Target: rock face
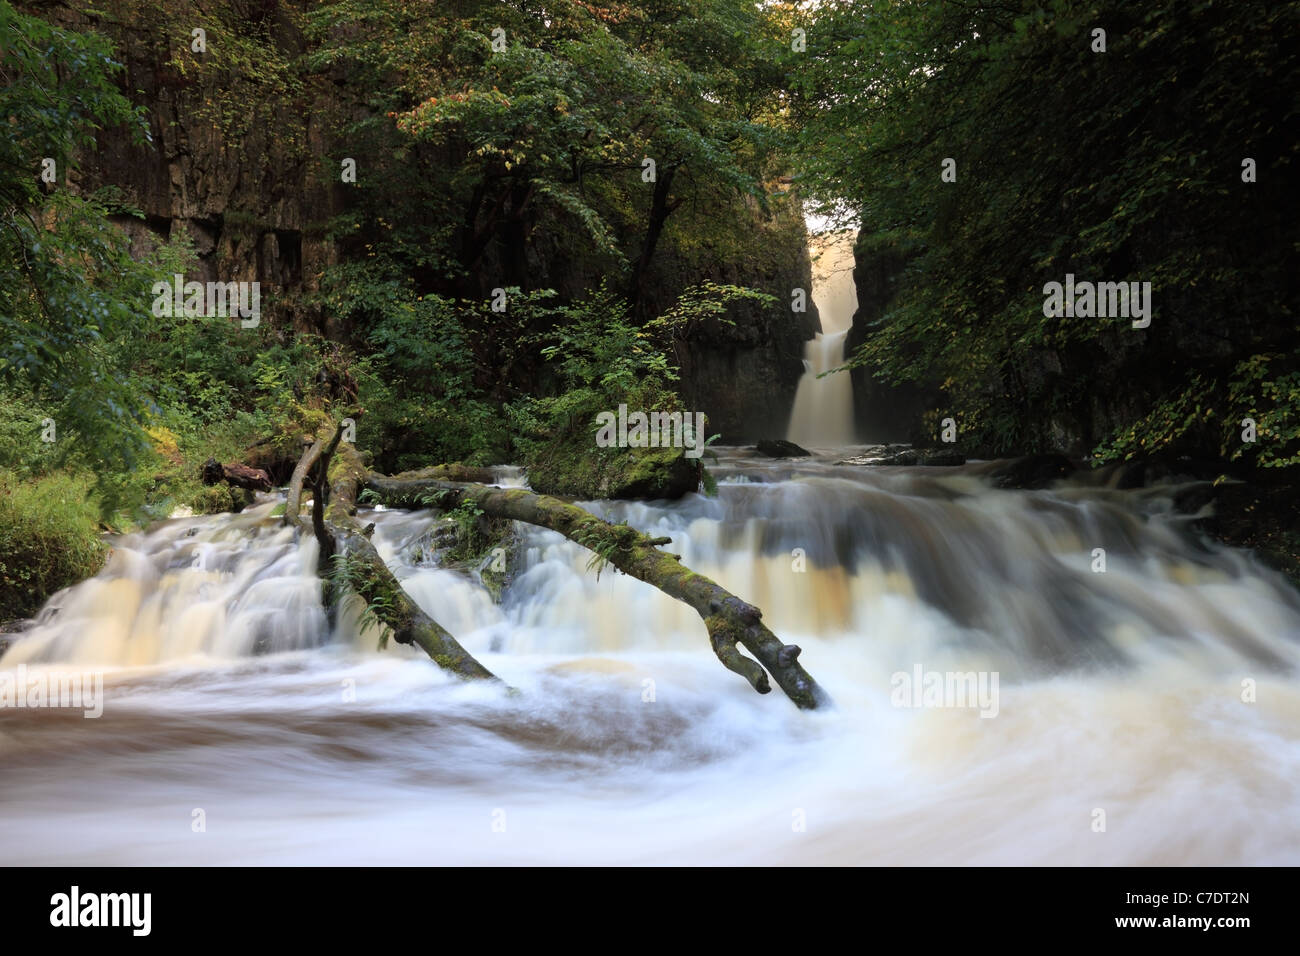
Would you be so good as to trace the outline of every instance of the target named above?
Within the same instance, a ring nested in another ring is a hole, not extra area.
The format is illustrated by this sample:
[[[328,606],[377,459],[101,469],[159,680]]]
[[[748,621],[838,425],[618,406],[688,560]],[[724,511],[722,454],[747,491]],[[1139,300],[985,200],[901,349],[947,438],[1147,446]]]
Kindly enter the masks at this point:
[[[709,434],[719,433],[721,445],[748,444],[770,434],[785,434],[803,366],[803,345],[821,329],[812,297],[812,271],[806,229],[798,203],[788,198],[767,215],[747,206],[754,222],[746,224],[749,244],[744,254],[721,257],[710,263],[696,263],[691,268],[703,271],[701,278],[757,288],[778,298],[775,305],[764,307],[746,301],[735,305],[727,312],[734,325],[710,320],[686,339],[686,348],[676,355],[681,367],[681,389],[688,409],[704,411],[709,417]],[[804,289],[807,312],[792,312],[792,290]],[[670,251],[657,268],[664,276],[681,267]],[[655,303],[656,308],[668,307],[672,299]],[[663,289],[675,284],[663,280]]]
[[[329,115],[319,94],[304,92],[298,102],[269,100],[217,116],[214,91],[168,64],[173,52],[126,25],[118,28],[66,12],[58,19],[77,30],[93,25],[110,33],[124,65],[123,85],[136,103],[146,104],[152,143],[132,143],[123,128],[101,131],[94,151],[81,156],[69,181],[84,191],[107,185],[119,188],[127,201],[142,210],[145,219],[123,216],[117,221],[130,234],[134,250],[171,237],[182,224],[193,239],[199,263],[186,277],[187,281],[259,281],[263,305],[261,319],[275,327],[324,330],[320,315],[309,314],[296,302],[324,268],[338,260],[335,244],[324,236],[324,224],[343,208],[341,198],[315,174],[317,157],[328,154],[330,133],[324,118]],[[278,4],[270,4],[261,23],[276,46],[287,51],[302,50],[304,39]]]
[[[924,432],[921,415],[938,398],[927,390],[911,385],[893,386],[875,380],[865,368],[858,367],[851,370],[853,386],[855,419],[858,433],[868,440],[879,442],[932,442],[936,436]],[[907,258],[900,252],[869,252],[862,247],[861,234],[855,248],[854,280],[859,304],[845,344],[846,357],[851,356],[872,335],[872,328],[885,314],[897,290],[897,284],[907,264]]]
[[[349,154],[340,130],[357,115],[346,74],[315,77],[290,94],[237,104],[202,71],[180,72],[171,62],[177,50],[140,11],[126,7],[120,23],[60,8],[49,16],[74,29],[98,28],[111,35],[124,65],[123,86],[137,103],[147,104],[152,143],[133,144],[124,129],[102,130],[94,150],[79,158],[68,180],[83,191],[111,184],[145,217],[119,219],[138,252],[184,228],[194,240],[199,263],[186,280],[260,282],[264,322],[272,328],[315,332],[344,341],[351,331],[305,302],[325,269],[348,256],[350,247],[326,233],[331,219],[346,210],[351,188],[340,184],[336,157]],[[711,429],[730,444],[784,431],[802,366],[801,346],[818,328],[804,225],[797,195],[772,196],[765,209],[746,197],[727,201],[725,216],[736,224],[711,241],[682,226],[689,209],[671,217],[647,276],[643,306],[653,315],[672,304],[681,291],[706,280],[755,287],[778,297],[775,305],[740,302],[728,311],[732,324],[711,320],[690,331],[675,357],[681,368],[681,390],[689,408],[707,413]],[[523,262],[524,288],[554,288],[563,300],[575,297],[607,278],[605,265],[539,228]],[[299,27],[305,0],[264,0],[240,14],[268,37],[275,55],[291,59],[309,46]],[[497,374],[510,380],[478,383],[498,393],[537,390],[546,370],[526,364]],[[791,312],[791,291],[799,287],[808,293],[808,312]],[[499,268],[500,251],[493,249],[484,260],[485,275]]]
[[[988,473],[995,487],[1006,489],[1036,489],[1045,487],[1076,472],[1078,468],[1070,459],[1058,454],[1036,454],[1001,462]]]

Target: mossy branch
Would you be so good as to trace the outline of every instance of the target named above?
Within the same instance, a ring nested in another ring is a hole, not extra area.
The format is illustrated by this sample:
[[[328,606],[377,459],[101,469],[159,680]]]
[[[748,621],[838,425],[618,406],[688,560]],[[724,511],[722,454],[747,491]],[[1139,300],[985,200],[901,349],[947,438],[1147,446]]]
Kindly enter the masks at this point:
[[[368,532],[356,519],[356,501],[363,479],[369,474],[354,447],[341,441],[341,430],[336,429],[329,439],[316,442],[303,457],[314,456],[318,470],[313,507],[313,531],[322,544],[318,573],[327,583],[327,600],[335,608],[347,592],[356,593],[366,604],[363,629],[378,621],[390,630],[394,641],[420,647],[441,667],[467,679],[496,679],[494,675],[463,648],[450,633],[429,616],[406,593],[370,541]],[[300,461],[294,475],[299,476],[299,488],[312,464]],[[303,531],[305,522],[296,518],[296,525]]]
[[[812,709],[829,704],[829,697],[798,663],[799,647],[783,643],[761,621],[761,612],[706,577],[681,565],[680,557],[658,550],[668,539],[650,537],[627,526],[608,523],[581,508],[558,499],[520,489],[504,489],[431,477],[428,471],[386,477],[371,473],[362,480],[362,485],[390,507],[434,507],[447,511],[469,502],[490,516],[526,522],[558,532],[595,553],[598,565],[606,562],[694,608],[704,621],[715,654],[726,668],[742,676],[760,693],[770,692],[769,675],[800,708]],[[740,646],[749,651],[758,662],[740,653]]]
[[[319,473],[330,477],[318,479],[313,514],[317,533],[326,535],[334,578],[366,601],[369,613],[392,631],[395,641],[421,646],[437,664],[465,677],[495,679],[449,633],[423,612],[400,587],[356,519],[358,496],[393,507],[434,508],[447,512],[462,508],[501,519],[521,521],[558,532],[591,551],[597,572],[608,564],[693,607],[704,622],[714,652],[724,667],[743,677],[758,693],[770,693],[772,679],[800,708],[811,709],[827,705],[830,698],[798,663],[800,647],[783,643],[761,621],[761,612],[708,578],[681,565],[679,556],[659,550],[671,539],[644,534],[626,525],[608,523],[575,505],[521,489],[489,487],[489,474],[457,466],[444,466],[388,477],[369,472],[353,446],[340,444],[337,430],[327,441],[317,441],[303,456],[318,459]],[[309,460],[294,471],[299,489],[312,464]]]

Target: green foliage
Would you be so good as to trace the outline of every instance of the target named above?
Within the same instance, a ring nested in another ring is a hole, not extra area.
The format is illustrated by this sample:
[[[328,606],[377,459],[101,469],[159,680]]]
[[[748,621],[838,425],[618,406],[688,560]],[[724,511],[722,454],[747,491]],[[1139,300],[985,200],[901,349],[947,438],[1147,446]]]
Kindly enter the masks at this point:
[[[0,382],[47,412],[83,463],[130,463],[146,444],[141,426],[147,414],[147,403],[119,375],[122,345],[142,329],[150,272],[130,256],[126,239],[108,217],[126,212],[112,191],[77,197],[67,189],[67,173],[76,149],[90,147],[99,127],[126,124],[143,137],[142,115],[119,92],[113,80],[121,65],[113,61],[109,44],[97,34],[63,31],[0,2],[0,49],[4,50],[0,111],[9,125],[0,152]],[[55,184],[45,184],[38,178],[46,159],[54,160]]]
[[[58,474],[33,480],[0,468],[0,620],[31,617],[52,593],[97,573],[106,551],[98,535],[96,508],[88,501],[89,480]]]
[[[176,97],[176,113],[208,125],[221,136],[223,149],[234,155],[246,150],[262,131],[272,131],[280,145],[305,143],[306,115],[293,106],[305,89],[297,50],[276,40],[283,37],[288,26],[300,28],[301,15],[294,4],[253,5],[233,0],[100,0],[95,4],[111,23],[119,24],[137,46],[148,45],[160,64],[158,80]],[[194,51],[193,29],[203,28],[206,51]]]
[[[1300,351],[1289,356],[1271,355],[1256,355],[1238,364],[1228,387],[1228,404],[1232,417],[1229,421],[1229,433],[1222,450],[1235,460],[1250,456],[1262,467],[1276,468],[1300,465]],[[1257,443],[1243,443],[1240,439],[1238,418],[1250,418],[1256,423]]]
[[[466,499],[444,515],[456,525],[456,544],[449,554],[450,560],[470,560],[481,556],[489,549],[497,538],[491,533],[493,526],[483,510],[472,500]]]
[[[701,468],[701,487],[705,497],[716,497],[718,490],[717,478],[705,467]],[[715,462],[718,460],[717,454],[709,447],[720,437],[720,434],[714,434],[707,439],[704,444],[704,456]]]
[[[39,405],[29,389],[0,386],[0,467],[17,476],[26,477],[47,474],[66,460],[67,444],[51,443],[42,440],[42,422],[48,416],[47,407]]]
[[[362,596],[364,603],[359,620],[359,636],[364,637],[372,629],[378,631],[377,649],[381,651],[386,649],[391,631],[385,621],[396,613],[397,607],[396,597],[389,588],[378,586],[374,570],[363,561],[347,554],[341,553],[332,555],[329,572],[329,587],[336,596],[351,592]]]
[[[593,553],[585,568],[595,571],[598,581],[602,571],[610,564],[619,553],[626,550],[636,532],[627,525],[625,520],[608,526],[601,523],[591,523],[577,530],[573,537],[575,541]]]
[[[580,301],[548,310],[552,328],[529,339],[541,345],[540,353],[556,374],[554,396],[523,399],[512,408],[512,420],[522,432],[525,446],[531,436],[543,440],[577,430],[594,436],[596,415],[624,404],[643,411],[680,411],[680,403],[674,390],[679,370],[668,355],[698,323],[710,318],[726,322],[725,308],[734,301],[756,301],[769,305],[774,297],[751,289],[710,283],[688,289],[670,309],[640,327],[631,320],[629,303],[602,284]]]
[[[1159,402],[1150,413],[1118,431],[1109,440],[1099,445],[1094,454],[1099,461],[1132,458],[1170,449],[1217,446],[1217,453],[1227,460],[1249,463],[1259,467],[1278,468],[1300,465],[1300,352],[1289,355],[1258,354],[1238,363],[1226,383],[1196,373],[1185,391]],[[1246,419],[1255,423],[1255,441],[1242,439]]]
[[[344,264],[327,271],[317,302],[351,326],[367,345],[370,353],[356,365],[360,400],[367,411],[358,424],[358,443],[382,451],[380,463],[386,470],[395,471],[426,465],[431,461],[464,461],[478,465],[503,460],[508,452],[506,427],[496,406],[474,382],[482,367],[471,344],[471,330],[501,318],[484,305],[454,302],[442,296],[418,294],[410,281],[399,279],[382,263]],[[527,311],[522,299],[516,309]]]
[[[1297,30],[1297,5],[1213,0],[1192,4],[1016,0],[1003,4],[829,0],[809,10],[809,51],[792,74],[803,142],[803,183],[831,210],[864,223],[858,252],[867,263],[898,263],[896,290],[855,359],[883,381],[916,383],[943,392],[934,412],[958,418],[964,447],[997,453],[1047,449],[1066,436],[1109,455],[1165,450],[1215,452],[1244,415],[1248,387],[1280,436],[1288,420],[1289,377],[1231,386],[1250,372],[1234,368],[1243,356],[1289,352],[1294,347],[1297,301],[1277,262],[1294,243],[1290,201],[1298,146],[1278,118],[1292,111],[1290,93],[1300,81],[1300,53],[1281,39]],[[1156,308],[1149,329],[1134,330],[1125,318],[1045,318],[1042,288],[1070,273],[1089,281],[1150,281]],[[1259,463],[1287,461],[1293,452],[1260,445]],[[1258,159],[1258,182],[1242,183],[1244,156]],[[1092,52],[1092,29],[1106,29],[1107,52]],[[943,159],[956,159],[956,182],[940,179]]]
[[[743,0],[604,6],[559,0],[541,11],[480,0],[450,5],[401,0],[331,0],[307,15],[309,35],[317,45],[304,59],[308,68],[323,74],[347,71],[365,104],[346,134],[353,152],[370,157],[367,173],[355,186],[361,201],[334,224],[335,233],[418,278],[422,290],[474,299],[496,286],[527,286],[532,277],[524,247],[539,221],[623,283],[649,263],[665,220],[689,198],[694,209],[751,197],[763,205],[762,170],[779,142],[779,130],[761,104],[781,79],[773,64],[770,25],[763,12]],[[642,160],[655,159],[662,195],[641,180]],[[495,30],[504,30],[505,49],[492,48]],[[501,277],[484,284],[483,266]],[[425,212],[416,218],[406,214],[413,203]]]
[[[713,474],[704,468],[702,475],[702,489],[706,497],[716,497],[718,489],[717,479]]]
[[[118,525],[160,516],[196,492],[196,475],[179,475],[188,449],[198,454],[191,471],[233,430],[256,431],[286,405],[285,366],[298,359],[229,322],[155,318],[150,313],[152,283],[192,265],[194,249],[183,229],[143,257],[132,256],[126,235],[110,217],[138,214],[110,190],[79,196],[67,184],[67,172],[80,149],[92,149],[98,128],[125,124],[138,141],[148,136],[141,112],[121,95],[115,81],[120,68],[107,41],[96,33],[64,31],[0,3],[0,45],[5,51],[0,111],[11,123],[0,167],[0,372],[0,463],[22,474],[43,474],[56,467],[95,475],[94,499],[107,519]],[[47,187],[37,177],[44,156],[56,160],[57,182]],[[52,444],[36,440],[46,418],[54,421],[57,441]],[[170,436],[167,452],[159,452],[158,428]]]
[[[596,449],[597,415],[623,406],[645,412],[683,412],[675,387],[679,368],[669,356],[700,323],[710,319],[728,323],[726,308],[734,302],[751,301],[770,306],[773,297],[751,289],[712,283],[688,289],[673,306],[640,327],[633,322],[629,303],[602,285],[578,302],[545,310],[552,327],[525,340],[538,346],[554,375],[550,394],[519,399],[507,408],[521,462],[540,475],[541,471],[580,496],[585,488],[646,486],[662,488],[672,483],[668,475],[674,454],[667,450]],[[706,487],[717,487],[707,472],[701,471]],[[576,473],[580,468],[589,474],[580,479]]]
[[[516,443],[528,464],[537,452],[566,436],[584,435],[594,448],[595,417],[624,403],[636,409],[672,411],[679,405],[671,386],[678,376],[664,353],[653,344],[650,333],[631,324],[628,302],[613,295],[603,285],[584,300],[555,310],[556,322],[552,329],[535,337],[541,353],[556,373],[555,395],[522,398],[511,409],[511,421],[519,431]]]
[[[1151,412],[1128,425],[1096,448],[1093,456],[1099,461],[1135,458],[1176,446],[1191,430],[1211,427],[1215,420],[1213,401],[1215,394],[1214,384],[1197,375],[1186,390],[1158,402]]]

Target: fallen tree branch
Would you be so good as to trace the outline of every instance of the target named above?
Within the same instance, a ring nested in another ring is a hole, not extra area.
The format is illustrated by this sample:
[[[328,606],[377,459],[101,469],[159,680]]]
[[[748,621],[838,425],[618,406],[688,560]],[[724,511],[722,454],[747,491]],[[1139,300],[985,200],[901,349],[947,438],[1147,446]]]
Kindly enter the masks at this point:
[[[368,473],[354,447],[340,444],[341,430],[336,428],[329,441],[319,440],[305,452],[292,476],[285,518],[305,533],[307,527],[298,510],[302,486],[314,464],[316,472],[311,529],[321,546],[317,572],[327,582],[327,602],[335,608],[349,590],[356,593],[397,642],[420,647],[441,667],[467,679],[498,679],[462,647],[451,634],[428,615],[409,597],[369,540],[370,528],[363,528],[356,518],[356,500],[361,481]],[[337,454],[339,460],[331,481],[331,463]]]
[[[301,527],[301,493],[303,484],[311,469],[319,459],[325,447],[325,440],[317,439],[303,454],[293,471],[289,483],[283,520],[286,525]]]
[[[794,703],[805,710],[827,705],[830,698],[798,662],[801,648],[783,643],[761,621],[761,611],[680,563],[680,556],[659,550],[670,538],[651,537],[625,525],[613,525],[570,503],[517,488],[499,489],[482,483],[492,477],[485,471],[451,464],[388,477],[369,471],[354,447],[340,443],[337,429],[328,442],[319,439],[305,452],[292,476],[285,519],[305,532],[307,524],[298,512],[302,486],[315,466],[312,530],[321,544],[321,574],[340,588],[330,596],[336,603],[348,589],[358,593],[398,642],[419,645],[439,665],[464,677],[496,679],[405,593],[368,538],[371,528],[362,528],[356,517],[358,495],[368,488],[388,507],[453,509],[467,500],[492,517],[521,521],[552,530],[594,552],[600,559],[694,608],[705,624],[713,651],[725,668],[745,678],[759,693],[771,692],[769,674]],[[742,645],[754,658],[739,652]]]
[[[426,471],[388,477],[366,472],[359,484],[377,494],[385,506],[450,510],[468,500],[487,514],[549,528],[584,546],[621,571],[646,582],[695,609],[705,623],[714,652],[724,666],[745,678],[760,693],[770,692],[769,673],[793,702],[807,710],[828,704],[830,698],[797,662],[801,648],[783,643],[761,621],[761,612],[708,578],[680,565],[680,557],[660,551],[656,545],[667,542],[622,525],[613,525],[570,503],[521,489],[502,489],[429,477]],[[740,653],[738,645],[745,647],[758,662]]]
[[[332,438],[320,454],[313,491],[312,528],[320,546],[318,562],[318,573],[330,565],[338,552],[338,546],[333,533],[326,528],[324,518],[325,510],[329,495],[328,475],[330,463],[339,445],[342,435],[342,428],[336,428]],[[354,517],[356,510],[355,506],[348,511],[347,520],[355,522]],[[346,490],[355,497],[355,490],[350,487]]]
[[[270,491],[273,486],[270,476],[264,469],[252,467],[241,463],[221,463],[210,457],[205,463],[201,471],[201,479],[204,485],[214,485],[222,482],[251,491]]]

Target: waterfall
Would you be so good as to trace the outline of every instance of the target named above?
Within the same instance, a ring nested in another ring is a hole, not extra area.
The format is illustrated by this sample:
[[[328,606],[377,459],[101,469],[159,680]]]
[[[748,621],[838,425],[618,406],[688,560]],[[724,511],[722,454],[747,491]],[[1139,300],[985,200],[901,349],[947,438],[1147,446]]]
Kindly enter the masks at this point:
[[[815,234],[811,241],[813,256],[813,300],[819,312],[822,331],[805,345],[804,360],[805,371],[798,385],[787,437],[791,441],[810,447],[835,447],[851,444],[855,441],[851,379],[846,371],[819,379],[820,374],[843,364],[845,342],[858,303],[853,278],[853,231]]]
[[[1030,493],[991,488],[975,466],[950,469],[873,469],[812,460],[770,461],[738,449],[720,449],[718,497],[689,495],[677,502],[592,502],[590,509],[670,540],[684,563],[755,604],[837,703],[828,712],[801,713],[777,693],[761,696],[717,663],[697,614],[649,585],[607,569],[597,577],[584,550],[551,531],[519,525],[518,569],[498,605],[471,575],[435,566],[427,543],[435,518],[427,511],[365,509],[376,546],[409,593],[510,687],[456,680],[410,647],[379,648],[352,608],[331,625],[319,605],[311,537],[296,542],[264,503],[244,514],[183,518],[114,542],[114,555],[99,576],[58,594],[0,659],[0,675],[86,668],[103,672],[103,715],[0,707],[0,841],[10,864],[331,863],[345,845],[350,863],[790,863],[1292,864],[1300,859],[1300,594],[1245,554],[1194,540],[1171,505],[1178,488],[1120,490],[1080,483]],[[996,708],[912,706],[894,684],[917,671],[998,675]],[[195,839],[188,825],[192,807],[220,813],[221,840]],[[1096,807],[1108,813],[1104,839],[1090,828]],[[490,829],[495,809],[509,822],[504,834]]]

